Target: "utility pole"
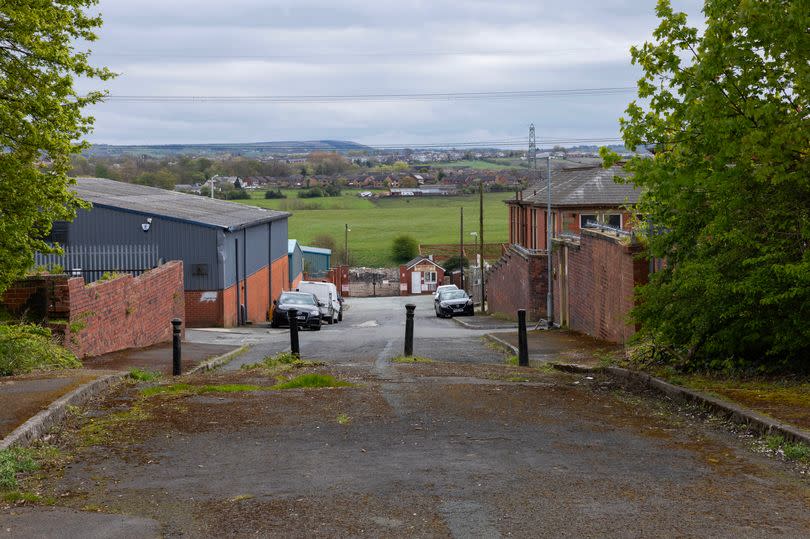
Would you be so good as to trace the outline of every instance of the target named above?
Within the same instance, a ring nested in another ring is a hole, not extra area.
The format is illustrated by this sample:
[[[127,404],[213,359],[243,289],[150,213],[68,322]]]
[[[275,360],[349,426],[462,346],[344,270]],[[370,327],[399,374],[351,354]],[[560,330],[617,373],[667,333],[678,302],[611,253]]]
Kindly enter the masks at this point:
[[[464,263],[463,265],[464,257],[464,222],[463,205],[460,209],[460,246],[459,259],[461,275],[461,288],[464,289]]]
[[[536,170],[537,166],[537,151],[536,144],[535,127],[533,123],[529,126],[529,146],[527,156],[528,165],[530,170]]]
[[[547,159],[547,280],[547,315],[548,327],[551,328],[553,320],[552,275],[552,231],[553,223],[551,210],[552,198],[551,190],[552,186],[552,180],[551,153],[549,153]]]
[[[479,234],[480,256],[481,288],[481,314],[486,314],[485,299],[485,273],[484,268],[485,264],[484,259],[484,208],[483,185],[483,180],[479,180]]]

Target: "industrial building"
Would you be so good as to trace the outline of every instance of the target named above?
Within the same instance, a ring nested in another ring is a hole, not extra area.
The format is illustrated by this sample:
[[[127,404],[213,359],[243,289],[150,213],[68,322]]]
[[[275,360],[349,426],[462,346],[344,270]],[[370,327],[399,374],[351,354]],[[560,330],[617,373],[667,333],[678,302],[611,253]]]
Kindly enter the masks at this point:
[[[92,203],[92,209],[79,211],[75,221],[68,223],[56,223],[52,239],[63,245],[156,245],[161,259],[183,261],[186,321],[187,327],[222,326],[228,327],[248,323],[266,322],[272,301],[289,286],[288,247],[288,213],[271,210],[150,187],[96,178],[79,178],[73,188],[79,197]]]

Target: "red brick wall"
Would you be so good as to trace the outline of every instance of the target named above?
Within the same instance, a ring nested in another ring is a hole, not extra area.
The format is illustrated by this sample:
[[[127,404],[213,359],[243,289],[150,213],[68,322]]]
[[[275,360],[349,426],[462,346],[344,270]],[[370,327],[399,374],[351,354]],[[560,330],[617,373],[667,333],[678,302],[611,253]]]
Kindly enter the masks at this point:
[[[220,327],[224,325],[224,306],[223,291],[185,291],[186,317],[186,323],[187,327]],[[233,300],[235,303],[235,294]]]
[[[335,284],[339,294],[343,297],[348,297],[351,295],[350,290],[349,266],[345,265],[339,265],[330,269],[328,274],[326,280]]]
[[[405,265],[400,265],[400,278],[399,285],[400,295],[410,295],[413,293],[412,288],[412,274],[422,263],[418,263],[412,269],[407,269]],[[443,284],[445,274],[444,269],[438,266],[431,265],[431,271],[435,271],[437,275],[436,278],[437,279],[436,286]],[[420,291],[416,294],[432,294],[434,291]],[[424,272],[421,281],[424,285]]]
[[[501,314],[516,319],[518,309],[525,309],[529,320],[546,318],[547,272],[547,255],[530,254],[522,252],[511,246],[499,261],[494,264],[487,274],[486,281],[486,290],[489,312]]]
[[[555,247],[555,298],[560,298],[562,293],[568,292],[568,326],[572,329],[606,341],[625,343],[635,332],[636,328],[627,323],[627,314],[633,306],[635,286],[647,282],[647,261],[636,256],[640,249],[638,245],[624,245],[613,235],[583,229],[579,246],[567,244],[567,286],[565,292],[560,288],[565,283],[558,273],[566,269],[559,263],[565,246],[559,245]],[[559,321],[562,313],[560,302],[555,300],[555,315]]]
[[[137,277],[125,275],[110,281],[98,282],[85,286],[83,279],[78,277],[58,276],[33,277],[19,282],[4,294],[4,303],[12,312],[19,310],[38,288],[47,287],[51,302],[47,315],[54,333],[63,335],[65,345],[80,357],[92,356],[127,348],[147,346],[172,340],[171,319],[184,317],[183,265],[181,261],[172,261]]]

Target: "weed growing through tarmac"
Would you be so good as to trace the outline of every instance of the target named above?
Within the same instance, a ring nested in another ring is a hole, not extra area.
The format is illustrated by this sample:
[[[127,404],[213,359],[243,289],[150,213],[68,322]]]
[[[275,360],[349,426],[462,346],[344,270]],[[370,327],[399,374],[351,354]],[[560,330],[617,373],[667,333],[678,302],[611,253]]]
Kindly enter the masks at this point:
[[[775,435],[765,437],[763,442],[766,449],[775,454],[780,454],[784,456],[786,460],[793,461],[798,461],[804,463],[810,463],[810,446],[799,442],[789,442],[784,437]]]
[[[120,412],[113,413],[100,418],[92,418],[79,429],[79,438],[83,446],[105,445],[109,443],[116,437],[121,435],[123,429],[134,429],[134,422],[144,420],[150,417],[148,413],[144,410],[141,404],[135,403],[130,409]]]
[[[17,479],[17,475],[21,473],[34,471],[38,469],[39,465],[35,459],[35,455],[33,451],[26,448],[14,447],[0,451],[0,489],[5,490],[17,489],[18,484]]]
[[[350,423],[351,419],[351,417],[344,413],[342,413],[337,416],[336,420],[338,424],[342,425],[346,425]]]
[[[162,374],[158,372],[154,371],[149,371],[135,367],[129,371],[129,377],[134,380],[144,382],[150,382],[155,381],[161,378]]]
[[[240,384],[202,385],[195,385],[183,383],[150,387],[141,390],[141,394],[145,397],[151,397],[157,395],[183,395],[213,393],[232,393],[257,391],[271,389],[271,388],[263,386]]]
[[[274,385],[271,389],[278,390],[304,388],[322,388],[345,387],[353,386],[350,383],[337,379],[330,375],[314,374],[305,374],[289,380],[285,382]]]
[[[294,369],[322,366],[326,364],[319,362],[303,360],[297,355],[289,352],[284,352],[273,356],[269,356],[260,362],[241,366],[241,368],[247,370],[260,369],[264,369],[273,373],[278,373]]]
[[[428,358],[416,356],[399,356],[390,360],[394,363],[400,363],[404,364],[413,363],[423,363],[427,364],[430,363],[434,363],[434,360]]]
[[[0,451],[0,498],[3,502],[15,504],[22,503],[35,503],[53,505],[56,501],[50,497],[44,497],[37,493],[20,490],[19,476],[47,468],[52,463],[64,457],[55,447],[48,445],[39,445],[32,448],[14,447]]]

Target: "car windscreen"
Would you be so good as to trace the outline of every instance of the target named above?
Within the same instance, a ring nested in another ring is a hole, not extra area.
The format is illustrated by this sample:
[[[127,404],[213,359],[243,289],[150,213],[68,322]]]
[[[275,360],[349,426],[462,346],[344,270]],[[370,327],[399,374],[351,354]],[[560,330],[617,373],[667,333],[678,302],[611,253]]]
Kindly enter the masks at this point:
[[[284,294],[280,296],[279,302],[280,304],[295,305],[315,305],[315,301],[313,296],[309,295],[300,294],[300,295]]]
[[[462,299],[466,299],[467,295],[465,291],[461,290],[451,290],[447,291],[443,291],[439,297],[441,301],[447,300]]]

